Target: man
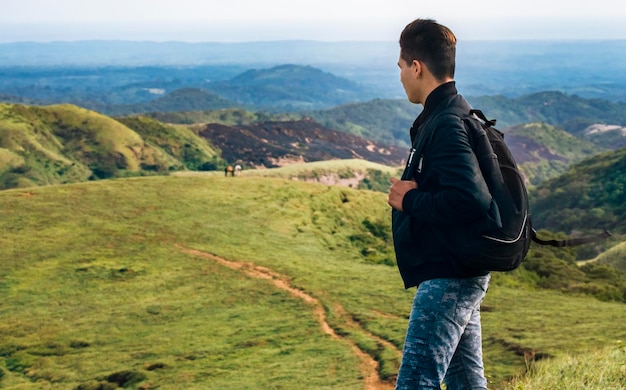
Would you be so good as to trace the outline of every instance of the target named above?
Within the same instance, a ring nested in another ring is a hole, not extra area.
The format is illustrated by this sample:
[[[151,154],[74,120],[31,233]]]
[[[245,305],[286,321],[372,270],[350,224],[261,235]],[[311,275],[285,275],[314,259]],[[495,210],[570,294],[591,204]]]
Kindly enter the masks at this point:
[[[486,389],[482,355],[481,325],[479,308],[487,290],[490,276],[488,272],[466,270],[456,260],[471,249],[471,238],[477,236],[484,226],[491,203],[491,197],[480,171],[459,111],[469,113],[470,106],[457,92],[454,81],[456,37],[449,29],[431,20],[417,19],[406,26],[400,37],[400,78],[409,102],[423,105],[423,109],[410,130],[412,148],[401,181],[392,177],[388,200],[392,209],[392,225],[397,263],[406,288],[417,286],[408,326],[402,360],[395,389],[439,389],[443,381],[449,390]]]

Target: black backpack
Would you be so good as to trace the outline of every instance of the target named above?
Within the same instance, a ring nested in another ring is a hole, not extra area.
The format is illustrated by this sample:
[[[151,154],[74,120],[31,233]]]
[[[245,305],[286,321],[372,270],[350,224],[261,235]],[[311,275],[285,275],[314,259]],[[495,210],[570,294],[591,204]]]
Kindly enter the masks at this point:
[[[516,269],[526,256],[532,240],[540,245],[549,245],[557,247],[574,246],[594,242],[612,235],[606,229],[601,235],[561,240],[542,240],[538,238],[536,232],[532,226],[528,203],[528,196],[524,181],[510,150],[504,141],[504,134],[494,127],[496,120],[487,120],[481,111],[472,109],[462,117],[484,178],[490,192],[498,207],[502,224],[500,228],[483,233],[477,246],[481,251],[463,266],[474,269],[494,271],[508,271]]]

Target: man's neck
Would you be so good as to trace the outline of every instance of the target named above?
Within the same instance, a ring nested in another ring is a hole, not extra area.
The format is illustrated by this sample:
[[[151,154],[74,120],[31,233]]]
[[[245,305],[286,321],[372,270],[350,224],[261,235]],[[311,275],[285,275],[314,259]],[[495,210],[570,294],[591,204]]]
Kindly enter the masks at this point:
[[[432,78],[431,77],[431,82],[426,83],[426,85],[424,89],[424,94],[422,100],[421,98],[421,103],[424,107],[426,101],[432,92],[440,86],[454,80],[451,78],[447,78],[443,80],[439,80]]]

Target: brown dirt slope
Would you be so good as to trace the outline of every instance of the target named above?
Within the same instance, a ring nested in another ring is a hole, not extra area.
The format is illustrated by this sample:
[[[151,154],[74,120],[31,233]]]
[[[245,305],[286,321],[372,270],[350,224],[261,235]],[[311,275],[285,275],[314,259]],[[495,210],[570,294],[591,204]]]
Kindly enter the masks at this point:
[[[384,145],[353,135],[332,130],[310,119],[305,119],[296,121],[276,122],[265,122],[257,124],[232,127],[218,124],[209,124],[198,134],[222,150],[222,157],[229,162],[238,162],[249,166],[264,167],[268,168],[282,166],[294,162],[308,162],[338,159],[351,159],[358,158],[390,166],[397,166],[402,164],[407,151],[395,146]]]

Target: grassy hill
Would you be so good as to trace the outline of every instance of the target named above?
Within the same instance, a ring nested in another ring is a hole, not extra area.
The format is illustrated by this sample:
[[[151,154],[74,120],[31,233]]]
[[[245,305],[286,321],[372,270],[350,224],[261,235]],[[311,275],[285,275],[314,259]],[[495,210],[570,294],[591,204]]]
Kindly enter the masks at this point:
[[[359,135],[382,142],[401,145],[409,147],[410,143],[408,130],[421,110],[421,106],[414,105],[406,100],[392,100],[376,99],[368,102],[352,103],[338,106],[330,109],[305,112],[305,114],[328,127],[341,131]]]
[[[158,147],[183,164],[185,168],[193,170],[211,170],[218,169],[227,163],[222,161],[216,148],[198,135],[187,126],[183,126],[167,125],[148,117],[140,116],[117,118],[118,121],[139,134],[145,141],[145,142]]]
[[[198,167],[205,163],[217,164],[219,158],[215,149],[187,129],[160,124],[154,120],[142,119],[125,119],[120,121],[73,105],[35,106],[0,104],[0,188],[23,187],[138,175],[165,174],[171,171]]]
[[[179,168],[182,164],[157,147],[148,144],[135,132],[115,120],[97,113],[69,105],[62,105],[42,107],[1,104],[0,109],[0,153],[1,157],[0,188],[4,188],[83,181],[91,179],[121,176],[129,174],[139,174],[144,171],[166,171]]]
[[[529,179],[530,184],[535,185],[547,179],[555,177],[564,172],[572,164],[599,153],[603,150],[590,142],[576,137],[556,127],[543,123],[527,123],[506,129],[505,140],[509,146],[520,168]]]
[[[609,264],[619,270],[626,273],[626,243],[622,243],[614,246],[597,256],[594,261],[600,264]]]
[[[388,206],[383,193],[264,177],[209,177],[154,176],[0,191],[0,231],[0,290],[4,302],[0,315],[0,387],[11,389],[65,388],[73,390],[120,387],[169,389],[320,388],[368,389],[389,388],[396,372],[413,291],[404,289],[392,259]],[[550,356],[557,360],[613,346],[626,335],[624,303],[600,301],[587,295],[568,295],[535,287],[527,281],[539,277],[526,269],[508,275],[496,274],[483,308],[486,365],[492,389],[504,388],[501,381]],[[598,382],[598,388],[610,388],[616,382]]]
[[[626,233],[626,148],[596,155],[572,166],[563,175],[538,185],[531,199],[531,209],[533,213],[533,220],[536,225],[548,228],[552,230],[570,232],[576,229],[608,229],[616,233]]]

